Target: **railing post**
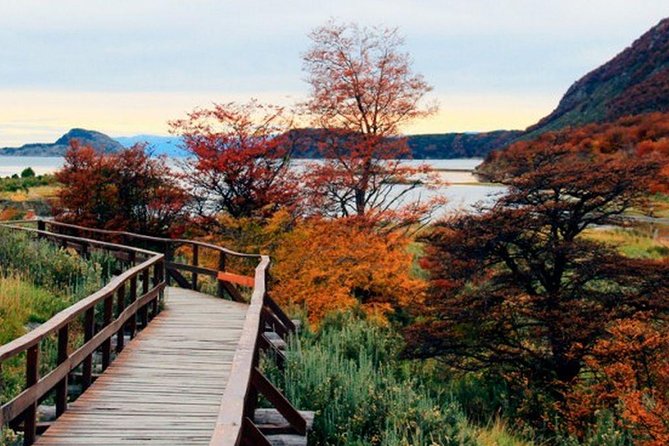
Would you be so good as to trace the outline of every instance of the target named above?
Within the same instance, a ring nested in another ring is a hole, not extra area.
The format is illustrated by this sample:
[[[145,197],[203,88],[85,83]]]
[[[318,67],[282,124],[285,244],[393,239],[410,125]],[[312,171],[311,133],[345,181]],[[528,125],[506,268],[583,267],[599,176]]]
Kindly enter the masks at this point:
[[[125,308],[125,282],[117,289],[117,317],[119,317]],[[124,346],[124,331],[125,326],[123,324],[119,329],[117,333],[116,352],[119,353],[121,352]]]
[[[162,276],[164,273],[164,264],[161,262],[157,262],[154,266],[154,287],[159,285],[162,281]],[[158,313],[158,304],[159,296],[156,296],[151,302],[152,309],[151,310],[151,318],[154,318]]]
[[[142,296],[146,295],[149,291],[150,287],[149,280],[149,268],[145,267],[142,272]],[[144,329],[148,324],[148,303],[140,308],[139,313],[140,323]]]
[[[194,243],[192,245],[192,264],[194,267],[198,267],[199,261],[199,245],[198,245]],[[192,289],[196,291],[197,291],[197,286],[198,276],[197,272],[194,271],[192,274]]]
[[[86,343],[92,339],[94,335],[95,327],[94,313],[95,307],[93,306],[85,311],[84,332],[84,343]],[[82,367],[82,391],[84,391],[92,384],[92,363],[93,355],[91,354],[84,359]]]
[[[26,388],[29,388],[37,383],[39,379],[39,343],[27,349],[26,368]],[[36,433],[37,421],[36,417],[37,413],[37,401],[34,401],[25,411],[23,416],[24,424],[24,445],[28,446],[34,444],[36,437]]]
[[[168,262],[172,262],[173,256],[171,250],[172,248],[169,242],[165,242],[164,245],[165,270],[166,274],[164,278],[165,278],[167,285],[169,286],[171,285],[171,281],[169,273],[167,273],[167,264]]]
[[[68,384],[68,378],[69,374],[66,374],[64,378],[59,382],[56,388],[56,417],[60,417],[65,412],[67,408]],[[66,361],[69,355],[68,349],[69,341],[69,324],[67,324],[61,328],[58,333],[58,341],[57,364],[59,365]]]
[[[45,221],[40,219],[40,220],[37,221],[37,229],[40,231],[44,231],[46,230],[46,226]],[[43,238],[43,236],[42,234],[38,234],[37,237],[39,238]]]
[[[137,298],[137,276],[135,273],[130,280],[130,293],[129,300],[130,304],[134,303]],[[128,322],[129,329],[130,333],[130,337],[131,339],[135,337],[137,328],[137,314],[135,311],[132,315]]]
[[[226,267],[226,257],[225,253],[221,251],[220,253],[219,251],[218,271],[220,272],[224,272]],[[218,284],[217,291],[218,297],[222,297],[221,298],[225,297],[225,287],[223,281],[219,280],[218,279]]]
[[[113,294],[110,294],[104,301],[103,326],[104,327],[108,326],[112,322],[113,312]],[[102,371],[105,371],[111,363],[111,337],[110,337],[104,341],[102,345]]]

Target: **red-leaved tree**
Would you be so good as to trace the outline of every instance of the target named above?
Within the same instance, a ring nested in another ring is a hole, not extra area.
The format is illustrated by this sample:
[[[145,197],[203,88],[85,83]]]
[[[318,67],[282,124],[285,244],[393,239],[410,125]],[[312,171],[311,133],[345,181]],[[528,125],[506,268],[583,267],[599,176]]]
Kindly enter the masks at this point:
[[[59,203],[54,211],[56,220],[96,228],[115,230],[123,230],[153,235],[167,235],[180,230],[186,217],[185,208],[189,198],[186,192],[179,186],[176,178],[167,165],[165,159],[152,157],[148,154],[144,145],[139,145],[110,154],[102,154],[87,146],[81,146],[75,142],[66,154],[63,168],[55,174],[62,187],[58,193]]]
[[[669,280],[669,263],[627,258],[608,246],[585,239],[582,234],[588,227],[619,222],[630,208],[643,206],[647,189],[660,167],[658,163],[641,158],[619,154],[602,154],[592,149],[575,151],[564,148],[542,146],[528,154],[517,152],[508,156],[506,166],[514,175],[502,175],[509,188],[508,194],[492,207],[473,215],[464,215],[439,223],[425,240],[428,244],[423,265],[431,274],[430,292],[417,322],[408,332],[410,352],[416,356],[441,358],[448,364],[465,370],[486,371],[507,378],[511,386],[525,386],[537,397],[534,401],[520,388],[513,395],[521,395],[526,418],[541,423],[550,421],[548,416],[575,384],[586,368],[586,361],[597,353],[597,346],[611,328],[622,321],[652,317],[657,319],[669,317],[669,302],[666,291]]]
[[[304,67],[312,90],[305,107],[316,128],[321,129],[319,139],[315,142],[324,158],[323,162],[309,164],[305,181],[310,193],[312,208],[319,213],[334,216],[364,216],[397,211],[403,219],[414,220],[432,209],[436,203],[424,202],[418,205],[415,200],[407,200],[410,192],[420,186],[434,181],[427,166],[410,166],[398,160],[411,157],[405,138],[400,137],[401,126],[434,113],[437,107],[423,105],[426,94],[432,89],[422,76],[413,72],[409,55],[402,51],[403,39],[396,29],[362,28],[354,24],[344,25],[331,22],[311,32],[312,45],[304,57]]]
[[[280,208],[294,206],[297,200],[296,191],[298,186],[289,168],[290,157],[295,143],[296,133],[290,132],[292,120],[284,108],[271,105],[266,105],[253,100],[243,104],[234,103],[218,104],[208,109],[196,109],[185,118],[170,122],[173,133],[182,137],[184,146],[190,156],[184,164],[185,179],[197,201],[199,214],[216,223],[216,216],[223,213],[235,218],[269,215]]]

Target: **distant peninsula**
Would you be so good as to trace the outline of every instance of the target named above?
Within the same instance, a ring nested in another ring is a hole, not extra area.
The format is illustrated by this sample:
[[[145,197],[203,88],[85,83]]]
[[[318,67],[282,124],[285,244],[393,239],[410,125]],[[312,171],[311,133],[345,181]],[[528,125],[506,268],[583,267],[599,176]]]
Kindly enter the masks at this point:
[[[78,128],[75,128],[70,130],[53,143],[34,143],[28,144],[18,147],[12,147],[0,148],[0,156],[26,156],[57,157],[64,156],[67,151],[70,147],[72,141],[77,141],[82,145],[89,146],[103,153],[112,153],[124,148],[119,142],[100,132]]]
[[[125,137],[112,138],[100,132],[76,128],[69,131],[55,142],[50,144],[40,143],[26,144],[20,147],[14,147],[0,149],[0,156],[64,156],[72,140],[78,140],[80,144],[90,146],[103,153],[111,153],[138,143],[147,143],[150,152],[154,155],[166,155],[172,157],[183,157],[188,155],[181,146],[181,138],[173,136],[141,135]],[[447,133],[406,136],[414,159],[438,159],[471,158],[485,157],[490,151],[504,147],[521,135],[522,131],[514,130],[500,130],[491,132]],[[299,148],[293,155],[297,158],[320,158],[320,154],[315,145],[309,145]],[[307,136],[319,132],[313,129],[299,129],[294,131],[303,133]]]

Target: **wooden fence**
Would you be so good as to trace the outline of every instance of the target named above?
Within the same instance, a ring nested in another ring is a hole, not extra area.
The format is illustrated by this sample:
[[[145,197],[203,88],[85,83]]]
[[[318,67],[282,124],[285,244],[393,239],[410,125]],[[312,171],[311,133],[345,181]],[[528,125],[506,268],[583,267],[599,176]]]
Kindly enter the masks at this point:
[[[224,393],[211,443],[216,446],[249,445],[270,446],[266,435],[286,433],[306,435],[307,421],[258,369],[260,351],[271,351],[280,368],[286,360],[276,341],[276,335],[283,340],[296,329],[294,324],[268,294],[269,256],[239,253],[212,244],[191,240],[154,237],[125,232],[94,229],[47,220],[0,223],[3,227],[30,233],[86,255],[93,250],[106,251],[129,264],[129,268],[113,279],[103,288],[68,308],[26,335],[0,347],[0,364],[25,353],[25,390],[3,406],[0,412],[0,426],[7,424],[23,431],[26,445],[34,443],[38,429],[36,406],[51,393],[55,392],[56,416],[60,416],[67,408],[68,377],[76,368],[81,368],[82,392],[92,383],[92,356],[97,351],[101,352],[103,373],[112,359],[112,338],[117,339],[113,349],[118,353],[124,348],[124,333],[133,337],[139,328],[144,328],[159,310],[158,302],[170,281],[183,288],[198,290],[200,276],[214,278],[217,296],[245,302],[249,305],[227,385]],[[260,393],[264,396],[287,421],[286,425],[259,426],[253,421]],[[40,377],[40,342],[50,336],[57,336],[57,366]],[[253,276],[234,273],[227,270],[229,258],[257,261]],[[84,343],[71,352],[70,326],[74,323],[83,323]],[[205,249],[216,256],[217,268],[201,266],[200,259]],[[190,262],[184,263],[174,256],[178,249],[190,251]],[[243,297],[245,288],[253,288],[250,300]],[[37,225],[36,229],[25,225]]]

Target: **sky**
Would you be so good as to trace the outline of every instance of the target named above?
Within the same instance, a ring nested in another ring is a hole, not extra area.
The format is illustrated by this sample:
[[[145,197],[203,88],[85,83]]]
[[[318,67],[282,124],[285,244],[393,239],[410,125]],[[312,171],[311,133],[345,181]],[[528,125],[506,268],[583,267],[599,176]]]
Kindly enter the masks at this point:
[[[286,106],[305,98],[308,92],[301,57],[309,46],[308,31],[331,20],[397,27],[406,37],[406,49],[412,56],[414,69],[434,86],[431,97],[439,103],[440,113],[402,129],[407,133],[438,133],[456,131],[483,131],[506,128],[525,128],[553,110],[568,87],[587,72],[604,63],[669,14],[668,0],[351,0],[319,1],[293,0],[85,0],[0,0],[0,147],[35,142],[51,142],[72,127],[84,127],[116,136],[143,134],[168,135],[167,120],[180,118],[195,107],[253,98]]]

